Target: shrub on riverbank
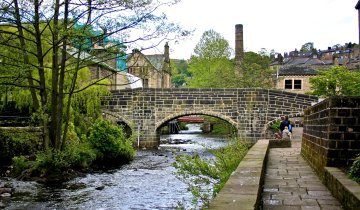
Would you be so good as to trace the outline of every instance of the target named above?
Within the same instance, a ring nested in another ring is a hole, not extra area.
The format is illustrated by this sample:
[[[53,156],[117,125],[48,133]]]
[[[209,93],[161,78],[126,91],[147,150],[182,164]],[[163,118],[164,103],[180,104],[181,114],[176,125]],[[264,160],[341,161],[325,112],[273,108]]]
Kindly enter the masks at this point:
[[[102,162],[102,164],[113,164],[124,163],[128,162],[133,159],[134,155],[135,155],[135,151],[132,145],[133,142],[131,137],[127,139],[123,130],[121,127],[114,125],[107,121],[99,119],[94,124],[90,130],[90,134],[88,139],[91,146],[96,152],[96,160]]]
[[[2,128],[0,131],[0,164],[2,166],[11,164],[12,158],[16,156],[23,155],[30,155],[34,153],[39,150],[42,141],[40,137],[41,137],[40,133],[36,131],[36,129],[30,130],[32,129],[20,128]]]
[[[107,121],[99,118],[90,129],[89,137],[83,135],[81,139],[77,137],[77,136],[73,129],[68,133],[70,141],[69,140],[62,151],[56,150],[38,151],[32,155],[26,156],[22,155],[13,158],[13,169],[12,174],[20,178],[40,177],[46,181],[61,180],[70,178],[78,172],[87,170],[91,167],[106,166],[114,166],[126,163],[133,159],[135,152],[133,147],[131,138],[126,138],[122,128]]]
[[[29,179],[37,177],[38,178],[44,179],[44,181],[65,180],[76,174],[75,171],[78,172],[88,169],[96,157],[96,153],[90,146],[87,142],[75,141],[70,144],[66,146],[64,150],[60,151],[56,150],[57,151],[46,150],[48,151],[38,151],[35,157],[29,156],[18,156],[13,158],[13,168],[12,175],[17,177],[20,179]]]
[[[215,150],[208,150],[215,157],[211,159],[202,158],[197,155],[193,156],[187,155],[178,155],[173,165],[177,170],[175,173],[179,179],[188,185],[194,197],[193,199],[193,203],[196,209],[199,204],[203,204],[205,207],[209,205],[210,200],[219,192],[229,178],[231,174],[237,167],[240,162],[247,153],[249,146],[248,144],[238,139],[235,138],[230,141],[226,147]]]

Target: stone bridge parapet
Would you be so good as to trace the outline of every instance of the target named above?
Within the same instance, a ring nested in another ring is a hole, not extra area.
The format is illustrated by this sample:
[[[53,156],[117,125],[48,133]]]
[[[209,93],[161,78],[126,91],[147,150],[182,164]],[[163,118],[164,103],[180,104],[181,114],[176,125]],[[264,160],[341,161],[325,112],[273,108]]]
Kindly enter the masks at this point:
[[[125,123],[131,127],[134,132],[140,131],[139,143],[141,147],[158,147],[160,140],[159,128],[168,122],[181,116],[192,115],[206,115],[216,117],[225,120],[234,126],[238,131],[237,135],[245,140],[255,142],[263,137],[268,122],[283,115],[297,114],[302,112],[313,103],[319,101],[316,97],[307,95],[287,92],[283,91],[254,88],[255,89],[230,89],[176,88],[162,89],[141,88],[115,91],[109,96],[102,97],[102,110],[105,116],[119,122]]]

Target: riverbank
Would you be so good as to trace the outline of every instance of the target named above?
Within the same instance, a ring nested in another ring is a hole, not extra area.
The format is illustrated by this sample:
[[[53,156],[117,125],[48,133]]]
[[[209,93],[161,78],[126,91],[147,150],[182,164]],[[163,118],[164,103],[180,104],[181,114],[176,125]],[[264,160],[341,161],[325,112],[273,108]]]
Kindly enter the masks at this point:
[[[161,136],[161,138],[186,139],[191,139],[192,143],[171,145],[160,145],[159,150],[138,150],[134,160],[127,164],[112,170],[104,171],[94,171],[83,176],[74,178],[68,181],[55,186],[49,186],[39,183],[31,181],[22,181],[11,179],[6,180],[16,189],[14,195],[2,200],[7,209],[23,209],[27,210],[38,209],[118,209],[175,209],[181,202],[186,208],[191,208],[192,196],[185,184],[176,178],[174,174],[175,170],[172,164],[175,160],[175,154],[198,154],[202,156],[209,156],[203,146],[209,146],[220,147],[226,144],[227,140],[222,138],[202,134],[200,129],[186,131],[180,134]]]

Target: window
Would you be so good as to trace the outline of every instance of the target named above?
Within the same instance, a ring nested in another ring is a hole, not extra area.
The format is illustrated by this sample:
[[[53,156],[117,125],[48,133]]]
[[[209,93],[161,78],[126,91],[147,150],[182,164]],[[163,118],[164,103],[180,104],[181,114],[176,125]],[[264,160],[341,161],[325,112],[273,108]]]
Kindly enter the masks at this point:
[[[300,80],[294,80],[294,89],[301,89],[302,87],[302,81]]]
[[[285,89],[292,89],[292,80],[285,80]]]
[[[143,79],[143,86],[144,88],[148,88],[148,79]]]

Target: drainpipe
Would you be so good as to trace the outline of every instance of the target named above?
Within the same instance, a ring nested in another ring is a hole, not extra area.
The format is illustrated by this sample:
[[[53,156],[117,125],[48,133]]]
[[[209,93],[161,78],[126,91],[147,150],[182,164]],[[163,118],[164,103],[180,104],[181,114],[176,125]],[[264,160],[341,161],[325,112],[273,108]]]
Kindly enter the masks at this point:
[[[137,144],[139,150],[140,144],[140,125],[138,125],[138,135],[137,142],[138,146]]]

